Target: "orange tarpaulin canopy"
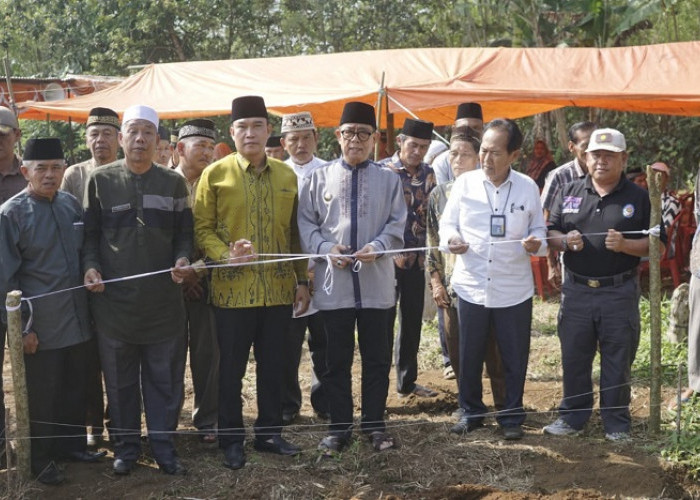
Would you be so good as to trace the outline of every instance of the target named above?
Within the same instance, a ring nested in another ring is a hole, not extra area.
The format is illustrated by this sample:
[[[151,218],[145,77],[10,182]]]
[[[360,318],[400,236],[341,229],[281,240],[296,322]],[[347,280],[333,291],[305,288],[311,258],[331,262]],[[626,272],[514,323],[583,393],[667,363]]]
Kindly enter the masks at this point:
[[[615,48],[438,48],[402,49],[252,59],[153,64],[111,88],[85,96],[58,101],[23,103],[21,118],[64,120],[84,120],[93,106],[108,106],[120,113],[134,103],[154,106],[162,119],[171,119],[229,114],[233,97],[252,94],[263,96],[269,109],[277,113],[310,110],[319,126],[336,126],[345,102],[357,99],[374,105],[381,90],[387,93],[390,113],[395,113],[395,124],[400,125],[409,110],[421,118],[445,125],[453,122],[456,105],[467,100],[482,103],[486,120],[499,116],[517,118],[568,106],[597,107],[625,111],[680,115],[700,115],[700,42],[679,43]]]

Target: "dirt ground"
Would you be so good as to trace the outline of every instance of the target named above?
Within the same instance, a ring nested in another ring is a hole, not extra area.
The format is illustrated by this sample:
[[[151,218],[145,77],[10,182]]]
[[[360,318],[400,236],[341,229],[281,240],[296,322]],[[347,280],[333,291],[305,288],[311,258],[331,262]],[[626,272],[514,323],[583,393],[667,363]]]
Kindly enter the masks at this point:
[[[130,476],[118,478],[111,473],[111,459],[92,465],[65,463],[66,484],[50,488],[34,481],[18,485],[5,471],[0,476],[0,493],[7,498],[84,499],[100,498],[159,499],[239,498],[244,499],[491,499],[700,498],[700,485],[688,480],[682,470],[674,469],[658,456],[662,442],[647,435],[648,388],[633,386],[634,441],[617,445],[605,441],[598,414],[594,415],[583,436],[572,438],[545,437],[540,429],[552,420],[561,394],[557,337],[533,331],[531,359],[524,401],[528,412],[524,440],[507,443],[492,419],[486,429],[461,437],[449,433],[457,398],[455,382],[443,379],[441,366],[422,366],[418,382],[440,391],[439,397],[397,399],[392,376],[387,411],[388,430],[398,439],[399,449],[376,453],[358,432],[356,440],[338,459],[322,459],[315,449],[327,426],[314,416],[307,398],[310,383],[308,355],[305,351],[300,376],[306,400],[299,420],[284,431],[287,438],[303,447],[302,456],[291,458],[260,454],[247,445],[248,464],[241,471],[230,471],[222,466],[222,456],[216,445],[204,445],[191,433],[190,410],[192,396],[188,381],[187,399],[177,439],[178,453],[189,471],[187,476],[174,478],[160,473],[148,454],[148,447],[144,443],[144,455]],[[244,402],[249,435],[255,412],[254,366],[251,361],[244,389]],[[359,374],[356,362],[355,380],[356,416],[359,412]],[[436,339],[424,339],[421,349],[436,351]],[[492,403],[488,380],[484,380],[485,402]],[[9,365],[5,367],[5,388],[10,387]],[[664,391],[671,398],[672,388]]]

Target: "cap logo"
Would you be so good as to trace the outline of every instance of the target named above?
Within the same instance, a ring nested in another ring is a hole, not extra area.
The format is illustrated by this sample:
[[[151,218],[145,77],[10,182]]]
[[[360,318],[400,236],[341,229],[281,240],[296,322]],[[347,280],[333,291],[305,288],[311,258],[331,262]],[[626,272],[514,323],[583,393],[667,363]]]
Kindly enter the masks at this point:
[[[598,142],[601,143],[607,143],[612,142],[612,137],[607,134],[600,134],[598,137]]]

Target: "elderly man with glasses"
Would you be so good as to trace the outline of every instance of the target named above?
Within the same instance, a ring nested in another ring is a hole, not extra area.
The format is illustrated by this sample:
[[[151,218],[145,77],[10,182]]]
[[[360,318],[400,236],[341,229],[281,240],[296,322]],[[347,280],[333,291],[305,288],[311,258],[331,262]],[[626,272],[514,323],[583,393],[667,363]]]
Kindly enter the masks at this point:
[[[391,357],[388,316],[395,303],[394,286],[395,275],[393,260],[383,251],[403,248],[403,236],[407,210],[399,177],[393,172],[369,159],[377,137],[374,107],[360,102],[350,102],[345,105],[336,136],[342,151],[340,158],[314,170],[304,181],[301,189],[298,221],[304,252],[328,255],[316,264],[314,305],[322,312],[327,338],[327,369],[325,378],[331,421],[329,435],[321,441],[319,448],[330,457],[347,446],[352,433],[353,409],[351,372],[354,349],[356,324],[362,363],[362,406],[361,429],[368,437],[374,449],[380,451],[394,446],[393,440],[385,431],[384,414],[388,392]]]

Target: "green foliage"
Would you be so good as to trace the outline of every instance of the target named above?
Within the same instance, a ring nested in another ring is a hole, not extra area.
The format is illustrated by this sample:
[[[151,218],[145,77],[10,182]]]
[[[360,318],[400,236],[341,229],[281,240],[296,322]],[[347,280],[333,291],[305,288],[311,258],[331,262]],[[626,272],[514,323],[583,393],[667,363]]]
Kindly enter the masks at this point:
[[[665,445],[661,451],[661,455],[666,459],[672,462],[682,465],[686,470],[690,477],[697,479],[700,475],[700,398],[694,397],[689,401],[681,406],[681,414],[677,415],[676,411],[670,411],[674,421],[666,425],[667,428],[672,429]],[[675,419],[679,420],[681,432],[677,432]]]
[[[683,342],[676,344],[669,342],[664,334],[669,323],[670,299],[663,299],[661,303],[661,369],[662,383],[666,385],[676,386],[678,377],[678,367],[686,365],[687,357],[687,343]],[[647,384],[651,377],[650,355],[651,349],[650,301],[643,296],[640,301],[640,316],[641,322],[640,341],[635,360],[632,368],[633,378],[643,384]]]

